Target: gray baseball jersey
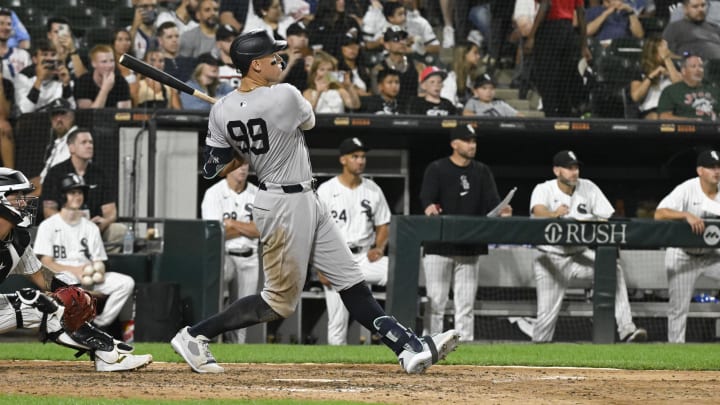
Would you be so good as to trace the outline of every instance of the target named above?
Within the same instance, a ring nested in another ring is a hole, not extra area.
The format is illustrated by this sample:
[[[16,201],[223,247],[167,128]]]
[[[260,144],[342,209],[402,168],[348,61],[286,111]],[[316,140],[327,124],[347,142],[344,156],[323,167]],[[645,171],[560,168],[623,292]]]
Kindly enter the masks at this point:
[[[294,86],[282,83],[269,87],[261,87],[249,92],[234,91],[217,102],[210,111],[208,134],[206,144],[211,147],[223,148],[232,147],[248,161],[256,172],[261,183],[294,184],[312,180],[312,173],[308,149],[306,145],[303,132],[299,126],[313,116],[312,107]]]
[[[668,288],[670,308],[668,312],[668,341],[672,343],[685,343],[687,318],[691,300],[696,282],[700,275],[720,280],[720,250],[708,248],[686,249],[668,247],[666,251],[665,262],[668,280]],[[705,211],[703,201],[710,199],[702,190],[699,177],[695,177],[680,184],[670,193],[662,199],[657,208],[660,209],[665,208],[689,213],[701,218],[711,218],[716,216]],[[716,196],[714,200],[720,203],[720,196]]]

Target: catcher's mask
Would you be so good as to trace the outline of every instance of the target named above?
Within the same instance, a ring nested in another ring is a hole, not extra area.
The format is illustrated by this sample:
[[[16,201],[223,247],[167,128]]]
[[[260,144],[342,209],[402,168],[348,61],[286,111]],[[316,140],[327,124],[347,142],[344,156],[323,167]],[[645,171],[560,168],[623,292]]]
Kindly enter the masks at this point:
[[[0,170],[0,217],[4,218],[16,226],[25,227],[31,226],[34,221],[38,206],[38,197],[25,195],[36,188],[30,182],[24,174],[16,170],[2,167]]]

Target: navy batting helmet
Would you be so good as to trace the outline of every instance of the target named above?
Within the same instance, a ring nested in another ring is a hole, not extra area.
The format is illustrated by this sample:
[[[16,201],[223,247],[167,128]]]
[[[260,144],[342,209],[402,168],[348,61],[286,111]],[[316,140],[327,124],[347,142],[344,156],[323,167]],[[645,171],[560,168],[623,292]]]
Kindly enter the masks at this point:
[[[244,75],[248,72],[251,61],[258,58],[275,53],[287,47],[287,41],[275,40],[265,29],[258,29],[243,34],[234,39],[230,48],[230,53],[231,59],[236,68]]]
[[[84,179],[75,173],[69,173],[61,179],[61,191],[66,192],[75,189],[80,189],[84,191],[89,190],[92,186],[85,183]]]

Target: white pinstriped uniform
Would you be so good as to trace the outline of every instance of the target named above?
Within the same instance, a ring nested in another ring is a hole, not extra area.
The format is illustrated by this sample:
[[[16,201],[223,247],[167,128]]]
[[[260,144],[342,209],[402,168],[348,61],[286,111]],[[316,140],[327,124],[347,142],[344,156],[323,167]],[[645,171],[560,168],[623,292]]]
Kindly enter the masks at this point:
[[[210,113],[206,145],[213,148],[233,148],[254,168],[261,184],[265,183],[267,190],[259,190],[254,203],[253,217],[261,236],[265,284],[260,295],[265,302],[282,317],[288,317],[293,313],[301,297],[309,262],[313,263],[328,279],[335,288],[343,290],[362,282],[363,278],[351,256],[340,232],[331,220],[327,209],[312,191],[312,171],[308,150],[301,125],[314,121],[313,108],[294,86],[287,84],[278,84],[267,87],[258,87],[249,92],[233,91],[213,105]],[[281,185],[300,185],[302,192],[285,193]]]
[[[672,343],[685,343],[687,317],[696,281],[700,275],[717,279],[720,286],[720,250],[710,248],[686,249],[670,247],[666,249],[665,263],[667,274],[670,309],[668,315],[668,341]],[[710,198],[702,191],[699,176],[685,181],[679,185],[660,202],[657,209],[664,208],[687,212],[701,218],[715,218],[716,216],[703,210],[701,202]],[[715,201],[720,202],[720,195],[715,197]]]
[[[0,273],[9,266],[10,268],[8,275],[16,275],[29,276],[39,271],[42,266],[29,244],[30,239],[29,235],[25,238],[19,238],[26,241],[23,252],[20,253],[15,245],[19,241],[18,234],[25,231],[13,230],[14,243],[6,242],[0,242]],[[4,294],[0,294],[0,335],[16,329],[17,329],[17,323],[15,310],[10,303]],[[38,328],[44,314],[35,308],[21,304],[21,310],[23,321],[23,328]],[[61,327],[57,318],[53,317],[48,317],[48,330],[59,330]],[[4,281],[4,277],[0,282]]]
[[[533,329],[533,342],[547,342],[552,340],[565,292],[571,279],[592,279],[594,271],[595,252],[583,246],[557,246],[543,245],[538,247],[540,254],[533,263],[536,281],[538,315]],[[614,213],[614,209],[597,185],[589,180],[580,178],[572,195],[568,195],[559,188],[557,178],[536,185],[531,195],[530,208],[540,205],[544,206],[550,211],[555,211],[562,205],[569,207],[569,213],[564,217],[579,220],[588,220],[607,219]],[[618,262],[616,269],[615,315],[619,337],[623,339],[631,334],[637,329],[632,318],[623,269]]]
[[[351,189],[341,184],[337,176],[320,185],[317,191],[318,197],[327,207],[331,215],[344,237],[349,247],[360,249],[359,253],[353,254],[353,259],[358,265],[366,282],[383,286],[387,283],[388,260],[386,256],[374,262],[370,262],[367,256],[367,252],[375,242],[375,227],[389,223],[391,215],[386,199],[380,187],[374,181],[362,177],[362,182],[355,188]],[[338,292],[324,285],[328,317],[328,345],[347,345],[347,333],[349,318],[349,313],[345,307]]]
[[[234,302],[238,299],[258,292],[259,271],[258,240],[241,236],[225,240],[226,253],[230,251],[253,251],[252,255],[247,257],[225,254],[224,277],[224,284],[228,292],[228,303]],[[246,183],[246,187],[240,194],[230,188],[225,178],[208,189],[205,194],[201,206],[202,218],[210,220],[223,220],[228,218],[243,222],[253,222],[252,211],[254,200],[259,188],[251,183]],[[225,333],[226,341],[234,343],[245,343],[246,337],[246,329],[240,329]]]
[[[107,261],[107,257],[99,230],[96,224],[82,216],[77,224],[67,224],[58,213],[43,221],[38,228],[34,246],[36,255],[52,257],[60,265],[78,266],[97,261]],[[105,281],[86,289],[107,295],[107,299],[103,312],[97,315],[93,322],[99,326],[108,326],[119,316],[122,310],[121,320],[127,320],[132,319],[133,294],[135,285],[132,277],[120,273],[108,271],[105,275]],[[73,274],[69,272],[59,272],[55,277],[68,284],[80,284],[80,280]]]

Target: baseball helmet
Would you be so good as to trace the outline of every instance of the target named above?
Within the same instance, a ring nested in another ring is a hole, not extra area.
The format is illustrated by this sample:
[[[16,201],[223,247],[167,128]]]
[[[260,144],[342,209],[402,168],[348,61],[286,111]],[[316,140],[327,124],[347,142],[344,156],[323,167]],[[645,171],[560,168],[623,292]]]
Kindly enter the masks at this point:
[[[66,192],[75,189],[80,189],[85,192],[91,188],[91,186],[85,183],[84,179],[75,173],[69,173],[61,179],[61,191]]]
[[[34,190],[34,186],[22,172],[4,167],[0,169],[0,216],[17,226],[26,227],[32,225],[37,211],[37,207],[38,197],[24,195]]]
[[[287,47],[287,42],[282,40],[275,40],[265,29],[256,29],[243,34],[234,39],[230,48],[230,53],[231,59],[236,68],[242,73],[247,73],[252,60],[283,50]]]

